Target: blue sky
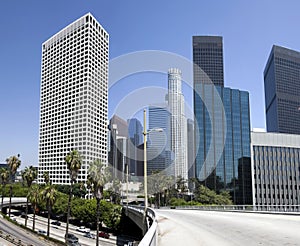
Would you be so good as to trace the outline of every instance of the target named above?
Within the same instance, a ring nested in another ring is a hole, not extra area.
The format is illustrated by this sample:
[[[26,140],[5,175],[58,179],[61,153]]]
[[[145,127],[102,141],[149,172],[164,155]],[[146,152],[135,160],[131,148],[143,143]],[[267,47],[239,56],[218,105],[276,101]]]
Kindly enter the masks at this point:
[[[101,24],[110,33],[110,58],[114,58],[127,53],[142,50],[159,50],[172,52],[192,60],[192,48],[191,44],[193,35],[223,35],[225,80],[226,86],[249,91],[251,106],[251,126],[257,128],[265,128],[263,77],[263,70],[272,45],[276,44],[300,51],[300,35],[299,31],[300,15],[300,1],[290,1],[258,0],[246,1],[228,0],[224,1],[174,0],[154,0],[150,1],[132,0],[122,1],[102,0],[54,0],[48,1],[0,0],[0,138],[0,162],[4,162],[7,157],[16,154],[21,154],[22,166],[38,165],[39,104],[40,80],[41,44],[61,29],[86,13],[91,12]],[[136,84],[127,79],[113,90],[109,99],[110,108],[114,107],[119,99],[120,90],[126,93],[137,88]],[[167,85],[166,76],[153,75],[136,78],[147,85]],[[186,100],[191,102],[191,94],[186,94]]]

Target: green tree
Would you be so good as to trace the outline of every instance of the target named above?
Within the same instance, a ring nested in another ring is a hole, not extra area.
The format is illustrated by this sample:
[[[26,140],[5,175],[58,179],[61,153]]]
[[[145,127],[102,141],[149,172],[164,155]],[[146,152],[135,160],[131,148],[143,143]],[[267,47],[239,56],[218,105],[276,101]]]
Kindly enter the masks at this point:
[[[47,185],[41,192],[41,198],[46,202],[46,206],[48,211],[48,218],[47,231],[47,235],[49,238],[50,230],[50,221],[51,209],[55,203],[58,195],[58,193],[55,188],[51,185]]]
[[[65,240],[67,244],[67,238],[69,226],[69,221],[71,204],[72,196],[73,183],[77,181],[76,180],[78,175],[78,173],[81,167],[82,159],[78,151],[76,150],[72,150],[65,158],[65,162],[66,162],[70,177],[70,188],[68,204],[67,211],[67,218]]]
[[[4,193],[6,184],[8,183],[9,179],[9,171],[5,168],[1,168],[0,171],[0,176],[2,188],[2,193],[1,206],[1,210],[3,206]]]
[[[22,173],[22,177],[26,184],[29,189],[28,193],[29,191],[30,193],[30,189],[33,181],[36,179],[37,175],[37,169],[32,166],[28,167],[26,167],[24,171]],[[27,223],[28,207],[28,197],[27,195],[26,206],[25,227],[27,227]]]
[[[120,204],[121,198],[121,196],[120,196],[122,184],[120,180],[116,178],[112,180],[112,185],[109,189],[111,203],[112,201],[115,204]]]
[[[12,188],[13,188],[12,185],[13,178],[16,173],[17,170],[21,164],[21,162],[19,158],[19,154],[18,156],[12,156],[6,159],[10,176],[10,180],[9,178],[10,184],[10,190],[9,207],[9,215],[10,217],[11,210],[11,206]]]
[[[195,190],[194,194],[195,196],[195,200],[203,204],[209,204],[224,205],[228,205],[232,204],[231,198],[229,192],[225,191],[221,191],[221,193],[220,194],[216,194],[216,192],[202,185],[198,185],[200,186]]]
[[[97,159],[91,164],[89,169],[88,172],[88,178],[87,182],[88,186],[92,191],[97,201],[96,215],[97,231],[96,246],[100,245],[99,244],[99,213],[100,201],[103,197],[103,191],[104,185],[108,182],[109,178],[109,173],[107,169],[108,168],[104,166],[101,161]]]
[[[32,229],[34,232],[35,228],[35,221],[37,206],[40,202],[40,190],[38,185],[33,185],[29,191],[27,197],[27,198],[30,202],[33,208],[33,222]],[[26,218],[27,220],[27,215]]]
[[[47,171],[43,173],[44,182],[46,185],[50,185],[51,184],[50,175],[49,177],[49,172]]]

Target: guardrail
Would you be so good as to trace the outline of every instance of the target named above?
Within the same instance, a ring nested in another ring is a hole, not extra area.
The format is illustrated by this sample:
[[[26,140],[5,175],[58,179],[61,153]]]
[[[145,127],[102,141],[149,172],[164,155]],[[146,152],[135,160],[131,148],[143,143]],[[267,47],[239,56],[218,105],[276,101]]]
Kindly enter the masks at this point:
[[[138,245],[141,246],[154,246],[158,245],[158,235],[157,220],[156,216],[155,211],[150,208],[148,208],[146,212],[146,222],[145,220],[147,232],[145,234],[143,238]],[[133,210],[141,214],[141,219],[144,219],[145,208],[144,207],[134,206],[128,206],[127,209],[129,210]]]
[[[265,212],[287,212],[285,213],[293,212],[300,213],[300,205],[213,205],[205,206],[207,205],[203,205],[199,206],[172,206],[169,208],[188,209],[202,210],[223,211],[251,211],[256,212],[260,211]]]

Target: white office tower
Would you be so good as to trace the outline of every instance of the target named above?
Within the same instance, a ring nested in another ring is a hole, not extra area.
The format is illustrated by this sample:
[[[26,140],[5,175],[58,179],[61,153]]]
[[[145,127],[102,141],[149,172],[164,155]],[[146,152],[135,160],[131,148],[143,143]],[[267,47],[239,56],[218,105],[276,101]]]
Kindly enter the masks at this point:
[[[187,149],[187,123],[184,110],[184,98],[182,93],[181,84],[182,86],[181,77],[181,71],[175,68],[171,68],[168,72],[168,102],[169,108],[171,115],[171,150],[174,154],[174,161],[173,161],[175,172],[175,177],[180,176],[186,180],[188,179]]]
[[[65,163],[65,157],[72,149],[77,149],[83,157],[82,167],[79,173],[77,181],[82,182],[86,181],[89,164],[96,159],[100,159],[103,163],[107,164],[107,103],[109,38],[108,34],[92,15],[88,13],[63,29],[42,44],[42,50],[40,116],[39,166],[39,170],[38,183],[44,182],[43,177],[43,173],[48,171],[53,184],[68,184],[70,181],[69,172]]]

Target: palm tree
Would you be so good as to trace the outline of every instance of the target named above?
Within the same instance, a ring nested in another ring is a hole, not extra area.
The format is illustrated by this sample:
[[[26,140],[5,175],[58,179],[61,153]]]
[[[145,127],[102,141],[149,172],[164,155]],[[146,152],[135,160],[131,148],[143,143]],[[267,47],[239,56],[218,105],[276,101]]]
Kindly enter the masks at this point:
[[[33,181],[36,179],[37,175],[37,170],[32,166],[28,167],[30,168],[26,167],[25,169],[22,173],[23,181],[25,181],[29,189],[28,193],[29,192]],[[28,205],[28,195],[27,197],[26,204],[26,208],[25,223],[25,227],[27,227],[27,223]]]
[[[65,240],[67,244],[67,238],[69,226],[69,221],[70,213],[71,203],[73,188],[73,183],[76,182],[79,170],[81,167],[82,159],[78,151],[77,150],[73,150],[65,157],[65,161],[67,165],[68,171],[69,169],[70,179],[70,187],[67,212],[67,218],[66,229]]]
[[[100,205],[100,201],[103,197],[103,191],[104,185],[108,182],[109,178],[109,173],[107,167],[103,165],[101,161],[97,159],[90,166],[88,172],[88,178],[87,182],[88,186],[92,191],[97,201],[96,219],[97,227],[97,231],[96,246],[100,245],[99,244],[99,229]]]
[[[55,203],[57,198],[58,194],[57,190],[51,185],[47,185],[41,192],[40,194],[42,199],[46,201],[46,204],[48,212],[48,220],[47,231],[47,235],[49,238],[50,230],[50,219],[51,209]]]
[[[1,168],[0,171],[0,176],[2,187],[2,193],[1,208],[2,210],[3,205],[4,193],[6,184],[8,183],[9,179],[9,171],[5,168]]]
[[[33,222],[32,229],[34,232],[35,228],[35,219],[37,207],[37,205],[40,201],[40,190],[38,185],[33,185],[28,194],[27,198],[30,202],[33,208]]]
[[[51,183],[50,178],[48,170],[47,172],[44,172],[43,175],[44,181],[46,185],[50,185]]]
[[[9,208],[9,215],[10,217],[11,210],[11,206],[12,188],[12,181],[15,174],[17,170],[21,164],[21,162],[19,158],[19,154],[18,156],[12,156],[6,159],[10,176],[10,191]]]

